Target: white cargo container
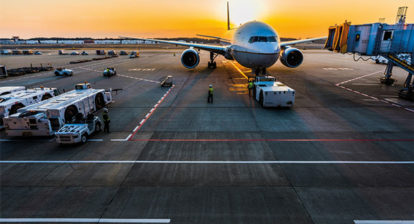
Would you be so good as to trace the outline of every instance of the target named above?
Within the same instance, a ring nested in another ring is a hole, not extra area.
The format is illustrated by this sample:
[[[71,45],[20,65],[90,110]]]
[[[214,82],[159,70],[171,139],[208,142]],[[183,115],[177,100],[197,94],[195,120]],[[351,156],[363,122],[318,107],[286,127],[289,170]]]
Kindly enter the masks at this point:
[[[75,117],[79,114],[86,117],[112,102],[111,91],[106,91],[103,89],[92,89],[89,83],[84,83],[75,85],[75,90],[65,93],[53,98],[18,110],[19,112],[3,119],[7,136],[49,136],[53,135],[55,131],[59,130],[65,123],[71,123]]]
[[[280,82],[276,81],[275,77],[269,76],[257,76],[254,83],[254,96],[257,101],[264,107],[292,107],[294,103],[295,97],[295,90],[291,88]]]
[[[25,90],[25,87],[23,86],[6,86],[4,87],[0,87],[0,96],[9,94],[14,92],[19,91]]]
[[[41,101],[46,100],[55,96],[59,94],[56,88],[33,88],[35,89],[30,89],[18,91],[5,95],[0,96],[0,128],[2,128],[3,122],[3,118],[15,113],[17,113],[18,109],[37,103]]]

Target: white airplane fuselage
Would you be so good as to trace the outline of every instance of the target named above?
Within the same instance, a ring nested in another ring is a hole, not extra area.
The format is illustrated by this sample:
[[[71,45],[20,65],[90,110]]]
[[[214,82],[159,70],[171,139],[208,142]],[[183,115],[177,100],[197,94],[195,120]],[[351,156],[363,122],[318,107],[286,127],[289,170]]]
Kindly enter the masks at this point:
[[[255,69],[262,68],[266,68],[271,66],[276,63],[279,57],[281,49],[280,45],[280,41],[279,37],[276,32],[272,27],[265,23],[256,21],[252,21],[244,24],[237,29],[233,37],[233,44],[229,48],[229,52],[238,63],[246,67]]]

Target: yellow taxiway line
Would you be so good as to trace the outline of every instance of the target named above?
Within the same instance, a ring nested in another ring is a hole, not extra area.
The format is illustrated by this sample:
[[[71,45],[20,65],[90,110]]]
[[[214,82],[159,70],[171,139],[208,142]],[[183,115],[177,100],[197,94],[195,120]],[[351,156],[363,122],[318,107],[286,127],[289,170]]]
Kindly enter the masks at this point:
[[[248,79],[248,77],[236,66],[233,62],[229,61],[236,69],[241,75],[245,77],[245,79]]]

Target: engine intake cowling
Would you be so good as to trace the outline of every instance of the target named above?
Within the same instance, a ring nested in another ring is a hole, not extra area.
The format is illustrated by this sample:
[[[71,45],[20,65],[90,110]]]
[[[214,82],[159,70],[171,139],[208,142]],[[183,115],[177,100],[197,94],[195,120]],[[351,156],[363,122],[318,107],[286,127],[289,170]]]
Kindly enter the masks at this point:
[[[284,49],[281,54],[281,60],[282,64],[290,68],[295,68],[299,66],[303,61],[303,56],[302,52],[299,49],[288,47]]]
[[[191,48],[184,51],[181,56],[181,62],[185,68],[192,69],[196,67],[199,63],[200,62],[199,53],[195,50]]]

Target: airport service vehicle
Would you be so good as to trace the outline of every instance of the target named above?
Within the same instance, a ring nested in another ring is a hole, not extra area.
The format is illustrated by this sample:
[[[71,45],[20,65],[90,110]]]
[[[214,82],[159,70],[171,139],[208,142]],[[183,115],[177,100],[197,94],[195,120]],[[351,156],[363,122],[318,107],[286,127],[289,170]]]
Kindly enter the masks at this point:
[[[27,89],[23,86],[6,86],[4,87],[0,87],[0,96],[9,94],[14,92],[21,91]]]
[[[17,113],[18,109],[37,103],[41,101],[46,100],[55,96],[58,95],[58,90],[55,88],[46,88],[40,87],[42,88],[37,88],[18,91],[5,95],[0,96],[0,126],[4,125],[3,124],[3,118],[15,113]]]
[[[85,51],[84,51],[80,54],[83,55],[87,55],[89,54]]]
[[[66,124],[60,129],[56,132],[55,133],[57,143],[64,144],[86,143],[88,137],[94,133],[99,132],[101,131],[102,123],[102,122],[99,118],[99,117],[91,115],[84,121],[80,123],[68,124]]]
[[[67,123],[72,123],[78,115],[85,117],[101,109],[108,104],[112,102],[112,98],[111,91],[106,91],[103,89],[92,89],[90,83],[82,83],[76,85],[74,90],[62,94],[53,98],[19,109],[17,113],[3,119],[7,136],[51,136],[63,126]]]
[[[103,75],[105,77],[109,77],[113,76],[117,74],[115,68],[111,67],[112,68],[108,68],[104,70]]]
[[[58,54],[61,55],[66,55],[69,53],[67,53],[63,50],[58,50]]]
[[[79,52],[75,51],[71,52],[71,55],[79,55]]]
[[[106,55],[106,54],[105,50],[96,50],[96,54],[99,55]]]
[[[3,78],[7,77],[8,75],[8,73],[5,65],[0,65],[0,77]],[[1,92],[0,94],[1,96]]]
[[[130,58],[135,58],[139,56],[139,53],[135,51],[132,51],[129,57]]]
[[[118,54],[113,50],[109,50],[108,53],[108,55],[112,56],[116,56]]]
[[[38,51],[37,51],[33,54],[36,55],[42,55],[42,52]]]
[[[128,55],[128,53],[126,51],[122,50],[120,51],[120,55]]]
[[[73,70],[64,68],[57,68],[54,73],[57,76],[72,76],[73,74]]]
[[[162,88],[163,87],[171,87],[173,84],[173,76],[169,76],[165,77],[160,83]]]
[[[254,96],[257,101],[264,107],[292,107],[294,103],[295,97],[295,91],[291,88],[280,82],[276,81],[275,77],[271,76],[256,76],[254,83]]]
[[[4,55],[10,55],[12,53],[11,50],[4,49],[0,51],[1,54]]]
[[[33,55],[33,51],[29,50],[24,50],[21,52],[25,55]]]
[[[215,59],[219,54],[230,60],[234,60],[245,67],[253,69],[256,75],[266,75],[266,69],[276,63],[280,57],[282,64],[290,68],[297,68],[303,61],[303,53],[298,49],[291,47],[291,45],[324,39],[326,38],[318,38],[281,42],[277,33],[272,27],[265,23],[257,21],[252,21],[242,25],[234,32],[233,43],[228,45],[214,45],[191,43],[176,41],[172,41],[156,39],[134,38],[128,38],[131,39],[150,41],[156,43],[163,43],[175,45],[186,46],[190,48],[183,51],[181,58],[181,62],[184,67],[189,69],[193,69],[199,64],[200,60],[199,54],[196,49],[209,51],[210,55],[209,68],[216,68]],[[231,31],[229,15],[229,6],[227,2],[227,29]],[[226,40],[219,37],[213,37],[219,40]]]

